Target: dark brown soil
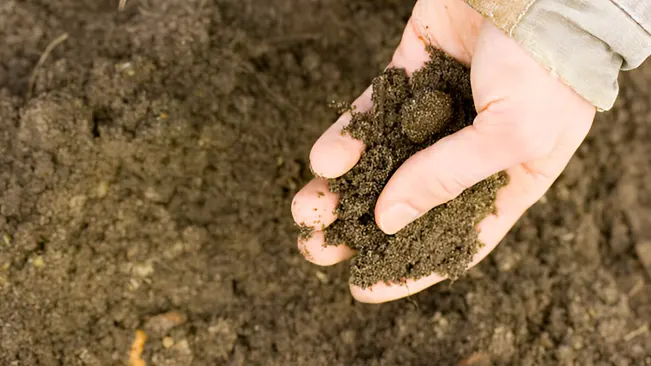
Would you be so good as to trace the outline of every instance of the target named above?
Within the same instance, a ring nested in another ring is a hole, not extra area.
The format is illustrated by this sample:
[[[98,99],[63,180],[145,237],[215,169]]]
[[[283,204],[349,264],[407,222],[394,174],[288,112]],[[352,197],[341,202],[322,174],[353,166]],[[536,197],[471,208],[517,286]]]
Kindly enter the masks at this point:
[[[452,286],[444,283],[408,299],[378,306],[355,303],[348,292],[348,267],[315,268],[295,248],[295,230],[289,209],[293,195],[311,176],[306,158],[313,142],[337,116],[327,105],[332,100],[350,100],[363,91],[389,60],[410,11],[409,3],[391,0],[248,1],[244,0],[129,0],[125,12],[117,13],[117,1],[65,0],[3,0],[0,9],[0,365],[118,365],[126,363],[138,328],[147,334],[142,357],[150,365],[454,365],[463,360],[522,365],[643,365],[651,362],[651,279],[640,260],[651,237],[651,125],[651,65],[623,76],[621,97],[614,111],[600,115],[592,133],[562,177],[539,204],[530,211],[491,256]],[[55,48],[36,73],[33,97],[26,99],[30,76],[47,45],[64,32],[70,37]]]
[[[373,80],[372,109],[364,113],[353,112],[353,119],[343,131],[365,143],[366,149],[357,165],[345,175],[329,182],[330,190],[339,194],[340,203],[336,210],[338,220],[325,231],[326,243],[333,245],[347,244],[358,252],[352,261],[351,283],[364,288],[379,282],[397,282],[424,277],[434,272],[455,280],[464,272],[480,246],[475,225],[495,209],[494,204],[497,192],[507,181],[506,174],[498,174],[472,187],[455,199],[430,211],[395,235],[385,235],[375,223],[374,208],[380,193],[393,174],[409,157],[440,139],[471,124],[476,115],[471,92],[469,69],[440,51],[431,50],[431,61],[413,75],[413,82],[409,81],[404,69],[389,68]]]

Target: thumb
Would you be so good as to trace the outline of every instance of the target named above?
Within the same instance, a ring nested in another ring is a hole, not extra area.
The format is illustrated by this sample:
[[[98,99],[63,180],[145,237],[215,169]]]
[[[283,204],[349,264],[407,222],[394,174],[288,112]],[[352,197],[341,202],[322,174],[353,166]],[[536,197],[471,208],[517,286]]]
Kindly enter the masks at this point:
[[[512,167],[520,163],[548,154],[553,148],[555,141],[552,130],[541,136],[538,129],[527,128],[527,124],[521,124],[505,122],[522,115],[504,103],[496,102],[477,116],[474,124],[440,140],[428,148],[419,152],[406,161],[396,172],[385,187],[377,203],[375,212],[379,227],[387,234],[393,234],[431,209],[456,197],[466,189],[494,174]]]

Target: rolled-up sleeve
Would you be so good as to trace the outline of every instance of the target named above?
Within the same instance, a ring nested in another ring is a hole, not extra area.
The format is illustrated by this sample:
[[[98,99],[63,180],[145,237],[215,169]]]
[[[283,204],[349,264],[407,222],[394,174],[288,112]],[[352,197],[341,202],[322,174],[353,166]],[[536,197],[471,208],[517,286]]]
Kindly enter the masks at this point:
[[[504,31],[520,44],[537,60],[600,110],[607,110],[611,108],[618,94],[618,85],[617,78],[620,71],[636,68],[651,54],[651,1],[644,0],[468,0],[466,2]]]

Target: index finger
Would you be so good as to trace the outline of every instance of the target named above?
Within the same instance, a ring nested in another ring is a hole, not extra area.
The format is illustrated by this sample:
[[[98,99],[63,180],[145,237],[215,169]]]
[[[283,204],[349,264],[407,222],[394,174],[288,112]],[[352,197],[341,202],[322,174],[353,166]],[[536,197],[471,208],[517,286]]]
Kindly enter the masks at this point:
[[[349,111],[340,116],[338,120],[325,131],[313,146],[310,155],[310,164],[313,172],[318,176],[325,178],[336,178],[344,174],[351,169],[358,162],[365,147],[362,141],[355,139],[349,135],[344,133],[343,130],[350,122],[352,118],[352,112]],[[359,112],[364,112],[369,110],[372,106],[371,97],[371,87],[368,87],[353,104],[354,111]]]

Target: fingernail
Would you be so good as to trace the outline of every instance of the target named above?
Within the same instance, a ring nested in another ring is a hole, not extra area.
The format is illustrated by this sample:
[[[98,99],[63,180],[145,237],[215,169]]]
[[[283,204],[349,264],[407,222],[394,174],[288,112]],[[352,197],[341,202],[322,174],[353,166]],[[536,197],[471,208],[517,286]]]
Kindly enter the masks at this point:
[[[411,206],[405,203],[396,203],[389,208],[382,216],[381,214],[380,225],[381,229],[386,233],[391,235],[396,233],[407,225],[421,216],[420,212]]]

